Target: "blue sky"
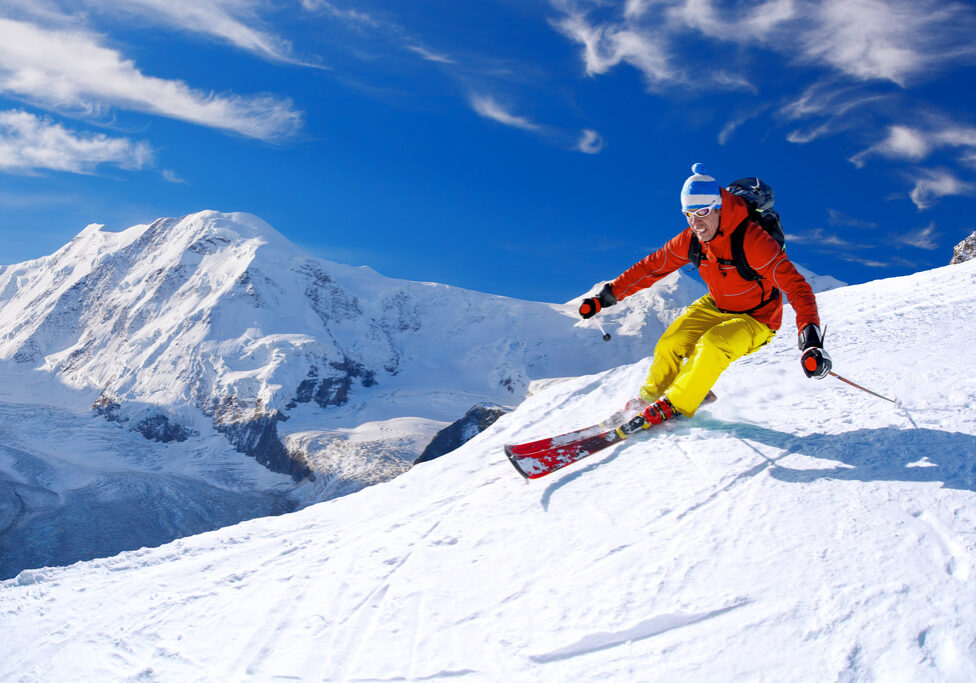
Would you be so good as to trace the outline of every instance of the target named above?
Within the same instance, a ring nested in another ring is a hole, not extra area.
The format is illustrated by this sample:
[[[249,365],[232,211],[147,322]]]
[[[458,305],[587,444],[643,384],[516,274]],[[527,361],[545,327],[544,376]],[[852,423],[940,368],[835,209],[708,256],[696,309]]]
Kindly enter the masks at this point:
[[[93,221],[114,229],[205,209],[254,212],[305,249],[325,258],[374,268],[389,276],[444,283],[532,300],[564,301],[616,275],[685,227],[677,196],[693,162],[703,162],[722,183],[756,174],[775,188],[792,258],[809,269],[854,283],[945,265],[955,244],[976,228],[976,119],[974,112],[976,8],[970,4],[908,0],[778,0],[726,3],[703,0],[435,0],[411,2],[317,0],[2,0],[0,18],[0,262],[13,263],[51,253]]]

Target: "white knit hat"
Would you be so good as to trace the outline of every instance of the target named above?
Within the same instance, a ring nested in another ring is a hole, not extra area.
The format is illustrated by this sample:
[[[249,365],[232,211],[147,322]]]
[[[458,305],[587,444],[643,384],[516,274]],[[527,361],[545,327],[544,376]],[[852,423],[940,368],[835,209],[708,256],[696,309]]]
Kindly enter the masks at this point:
[[[700,163],[695,163],[692,168],[693,175],[686,180],[681,191],[682,210],[689,211],[711,206],[721,207],[721,196],[719,183],[711,176],[706,174],[704,165]]]

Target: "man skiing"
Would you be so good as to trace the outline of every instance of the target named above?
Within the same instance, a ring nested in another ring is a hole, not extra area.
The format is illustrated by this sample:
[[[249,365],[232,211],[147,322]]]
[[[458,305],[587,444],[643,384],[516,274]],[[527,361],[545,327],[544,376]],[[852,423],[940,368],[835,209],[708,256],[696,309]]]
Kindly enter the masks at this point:
[[[701,243],[699,272],[709,293],[691,304],[668,328],[657,343],[648,376],[637,397],[629,402],[625,410],[631,415],[638,412],[645,418],[644,428],[660,423],[679,413],[691,418],[724,370],[735,360],[769,343],[782,323],[783,302],[779,291],[784,292],[796,313],[802,369],[808,377],[824,378],[831,369],[831,359],[824,349],[816,300],[810,286],[788,258],[779,242],[751,219],[746,201],[721,187],[698,163],[681,189],[681,207],[690,227],[603,287],[597,296],[584,299],[578,311],[585,319],[651,285],[691,261],[690,252],[695,237]],[[733,233],[742,229],[742,250],[748,265],[760,277],[747,281],[734,264]]]

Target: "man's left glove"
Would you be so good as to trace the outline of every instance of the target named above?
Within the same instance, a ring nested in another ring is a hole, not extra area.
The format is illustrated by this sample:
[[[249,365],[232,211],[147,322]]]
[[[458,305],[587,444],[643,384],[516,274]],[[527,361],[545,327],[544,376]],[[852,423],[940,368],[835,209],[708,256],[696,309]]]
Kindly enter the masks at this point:
[[[587,319],[591,318],[604,308],[615,305],[618,301],[613,294],[611,284],[606,283],[597,296],[584,299],[579,308],[579,313],[583,319]]]
[[[807,377],[821,379],[827,376],[833,366],[830,356],[823,348],[823,338],[818,325],[811,324],[804,327],[799,334],[798,347],[802,350],[801,363],[803,370]]]

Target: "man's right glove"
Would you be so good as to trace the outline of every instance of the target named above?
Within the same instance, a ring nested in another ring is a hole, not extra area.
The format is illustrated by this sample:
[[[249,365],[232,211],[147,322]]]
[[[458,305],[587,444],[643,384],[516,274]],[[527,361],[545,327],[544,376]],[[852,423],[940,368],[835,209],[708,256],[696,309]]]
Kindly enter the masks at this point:
[[[830,356],[823,348],[823,338],[817,325],[810,324],[804,327],[799,333],[798,346],[802,351],[801,362],[803,370],[807,377],[821,379],[827,376],[833,366]]]
[[[597,296],[584,299],[579,308],[579,313],[583,319],[587,319],[591,318],[604,308],[615,305],[618,301],[613,294],[611,284],[606,283]]]

